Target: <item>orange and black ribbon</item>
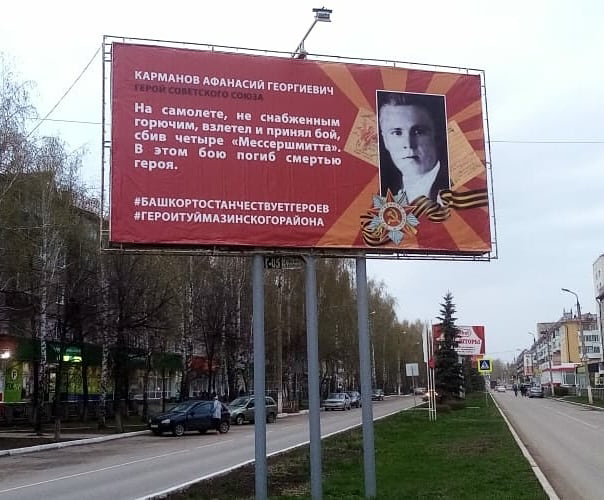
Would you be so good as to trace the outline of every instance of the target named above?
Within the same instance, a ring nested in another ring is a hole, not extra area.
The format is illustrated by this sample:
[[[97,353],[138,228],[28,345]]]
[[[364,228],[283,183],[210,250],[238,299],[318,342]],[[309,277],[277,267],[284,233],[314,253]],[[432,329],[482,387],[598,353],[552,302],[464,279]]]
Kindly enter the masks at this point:
[[[442,190],[439,194],[442,205],[436,203],[425,196],[421,196],[405,207],[408,214],[413,214],[416,218],[425,217],[434,222],[443,222],[451,215],[451,209],[462,210],[488,206],[488,193],[486,189],[461,192],[455,192],[451,190]],[[391,241],[388,229],[382,224],[371,229],[371,223],[379,212],[379,208],[372,208],[360,217],[363,239],[368,246],[379,246]],[[405,225],[402,230],[406,233],[412,235],[417,233],[418,229],[409,225]]]

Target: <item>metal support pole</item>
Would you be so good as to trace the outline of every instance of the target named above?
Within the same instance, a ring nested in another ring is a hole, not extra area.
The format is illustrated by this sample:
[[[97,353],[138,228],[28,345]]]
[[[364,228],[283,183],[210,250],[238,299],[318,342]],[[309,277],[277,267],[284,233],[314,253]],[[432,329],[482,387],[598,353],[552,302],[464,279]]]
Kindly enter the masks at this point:
[[[309,405],[310,456],[311,480],[311,499],[320,500],[322,495],[321,450],[320,405],[319,357],[318,336],[317,290],[316,275],[316,265],[314,257],[309,256],[305,258],[305,283],[306,305],[308,375]]]
[[[264,326],[264,279],[263,256],[259,254],[253,256],[252,276],[253,292],[253,335],[254,357],[254,381],[255,457],[255,498],[259,500],[265,500],[267,496],[267,470],[266,447],[266,407],[264,403],[265,399],[265,349]]]
[[[397,391],[397,395],[401,396],[401,364],[400,343],[400,337],[401,333],[397,337]]]
[[[366,259],[362,257],[356,257],[356,266],[357,304],[359,338],[359,350],[362,408],[363,455],[364,465],[365,498],[375,498],[377,494],[376,482],[375,463],[374,435],[372,405],[371,368],[369,330],[368,295],[366,268]]]

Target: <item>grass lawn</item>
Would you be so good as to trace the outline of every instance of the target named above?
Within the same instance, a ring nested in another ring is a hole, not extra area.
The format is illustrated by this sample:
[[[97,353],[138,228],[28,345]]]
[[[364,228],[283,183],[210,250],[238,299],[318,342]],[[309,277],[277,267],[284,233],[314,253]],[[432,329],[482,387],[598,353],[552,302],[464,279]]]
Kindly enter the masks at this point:
[[[463,408],[439,412],[436,422],[428,422],[426,410],[406,411],[375,423],[377,490],[379,499],[541,499],[547,498],[492,402],[486,407],[484,394],[468,396]],[[361,428],[324,439],[322,448],[323,498],[364,499],[362,441]],[[268,460],[268,492],[271,499],[310,498],[309,448],[305,447]],[[248,466],[228,474],[200,483],[184,493],[172,495],[170,499],[254,499],[254,466]]]

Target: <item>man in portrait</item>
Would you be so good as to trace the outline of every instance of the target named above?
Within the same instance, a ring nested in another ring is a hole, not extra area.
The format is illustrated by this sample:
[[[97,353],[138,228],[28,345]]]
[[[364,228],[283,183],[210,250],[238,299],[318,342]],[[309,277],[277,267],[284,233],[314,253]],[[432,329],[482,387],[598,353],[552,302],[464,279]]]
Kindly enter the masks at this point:
[[[411,203],[419,197],[424,196],[435,202],[439,202],[439,191],[450,188],[447,143],[445,97],[440,95],[385,91],[377,91],[377,108],[379,135],[379,155],[380,193],[384,197],[389,189],[394,196],[401,192],[406,196],[407,203]]]

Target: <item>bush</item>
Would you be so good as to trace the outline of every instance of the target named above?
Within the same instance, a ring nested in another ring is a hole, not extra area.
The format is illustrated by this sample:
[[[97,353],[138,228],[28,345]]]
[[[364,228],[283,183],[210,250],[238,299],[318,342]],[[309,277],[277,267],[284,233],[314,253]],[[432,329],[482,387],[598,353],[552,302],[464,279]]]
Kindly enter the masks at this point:
[[[569,394],[569,390],[568,387],[555,387],[555,392],[556,396],[566,396]]]

